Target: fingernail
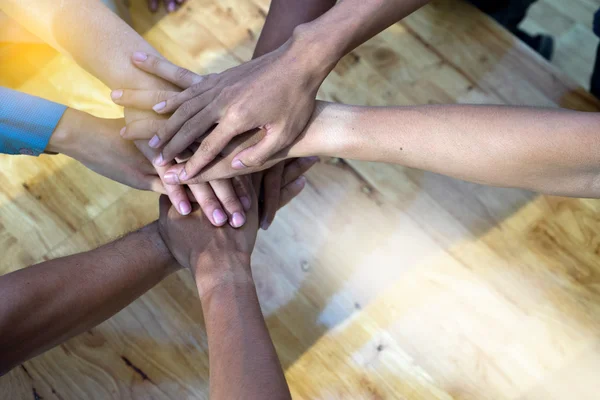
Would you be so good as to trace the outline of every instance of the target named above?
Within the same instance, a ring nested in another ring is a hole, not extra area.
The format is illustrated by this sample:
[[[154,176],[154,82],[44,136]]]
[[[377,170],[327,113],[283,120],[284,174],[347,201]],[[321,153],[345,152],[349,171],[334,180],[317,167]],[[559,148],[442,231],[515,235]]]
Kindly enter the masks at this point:
[[[134,52],[133,55],[133,60],[141,62],[146,60],[148,57],[146,53],[142,52]]]
[[[244,217],[241,213],[237,212],[235,212],[232,216],[232,226],[236,228],[240,227],[245,223],[245,219]]]
[[[266,220],[261,223],[261,228],[266,231],[270,226],[272,224]]]
[[[115,90],[111,92],[111,98],[114,100],[120,99],[121,98],[123,94],[123,90]]]
[[[250,210],[251,206],[251,202],[249,198],[247,196],[243,196],[241,197],[240,198],[240,202],[242,203],[243,207],[246,211]]]
[[[169,3],[167,7],[168,12],[172,12],[175,11],[176,7],[175,3]]]
[[[149,146],[153,148],[157,148],[160,142],[160,138],[156,135],[154,135],[149,142]],[[160,162],[162,162],[162,154],[158,154],[160,155],[157,157],[157,161],[160,157]]]
[[[300,176],[292,182],[293,185],[302,186],[304,186],[306,182],[306,178],[304,176]]]
[[[120,131],[120,136],[124,137],[122,136],[124,136],[126,131],[126,127],[123,127]]]
[[[157,104],[152,107],[154,111],[158,112],[166,107],[166,101],[163,101]]]
[[[242,169],[246,168],[246,164],[245,166],[242,161],[238,159],[234,159],[232,163],[232,168],[237,169]]]
[[[169,184],[175,185],[180,183],[177,174],[173,172],[167,172],[164,176],[163,178],[166,183]]]
[[[187,173],[185,169],[186,168],[183,168],[180,173],[179,178],[182,180],[187,180]]]
[[[159,153],[154,160],[153,163],[156,166],[162,166],[163,160],[164,162],[162,154],[163,153]]]
[[[191,211],[191,206],[188,202],[184,201],[183,201],[179,203],[179,209],[181,214],[184,215],[188,215]]]
[[[213,212],[213,216],[214,222],[218,225],[220,225],[224,223],[227,219],[227,218],[223,211],[219,209],[215,209]]]

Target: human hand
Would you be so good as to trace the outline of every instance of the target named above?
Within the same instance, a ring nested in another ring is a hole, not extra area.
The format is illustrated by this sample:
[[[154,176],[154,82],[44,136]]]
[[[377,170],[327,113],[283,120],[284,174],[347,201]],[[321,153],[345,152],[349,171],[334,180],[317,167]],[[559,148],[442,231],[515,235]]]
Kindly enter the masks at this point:
[[[248,220],[244,227],[236,230],[229,227],[225,227],[217,229],[209,225],[206,221],[206,217],[196,207],[188,217],[182,217],[169,203],[166,196],[161,196],[160,207],[159,230],[164,241],[174,257],[181,265],[191,270],[199,283],[207,281],[211,282],[229,276],[230,271],[222,266],[232,264],[227,262],[233,260],[238,264],[249,266],[250,258],[256,238],[258,223],[259,204],[257,196],[261,178],[260,174],[255,174],[248,189],[252,197],[252,208],[248,212]],[[306,181],[302,175],[314,162],[303,159],[296,159],[286,164],[283,174],[283,185],[279,199],[279,207],[283,207],[303,190]]]
[[[187,188],[179,183],[174,184],[165,179],[165,174],[170,166],[176,163],[172,162],[164,166],[154,166],[163,183],[166,193],[181,215],[188,215],[192,209],[191,201],[195,199],[206,214],[210,221],[216,226],[221,226],[229,220],[230,225],[234,227],[242,226],[245,222],[245,210],[250,208],[249,198],[241,186],[233,184],[239,180],[222,179],[212,180],[208,183],[189,184]],[[158,124],[163,117],[143,110],[129,108],[125,108],[125,117],[127,122],[132,123],[142,120]],[[156,150],[148,146],[148,142],[139,140],[134,142],[139,150],[151,161],[156,155]]]
[[[154,148],[161,148],[161,153],[154,161],[155,165],[165,165],[217,124],[213,131],[203,138],[198,151],[185,163],[184,168],[172,168],[172,172],[177,172],[181,181],[190,179],[216,158],[234,137],[256,128],[262,128],[265,132],[264,139],[235,155],[230,166],[236,169],[260,166],[281,150],[290,145],[304,129],[314,109],[316,92],[329,70],[324,68],[317,72],[307,67],[295,53],[291,44],[287,43],[275,51],[224,72],[201,77],[160,58],[149,55],[141,61],[134,59],[134,64],[143,70],[157,75],[183,88],[190,87],[179,94],[165,93],[164,100],[154,105],[153,109],[160,114],[174,113],[166,124],[159,128],[148,144]]]
[[[179,6],[185,2],[185,0],[148,0],[148,7],[150,11],[154,12],[158,11],[159,5],[162,1],[164,3],[165,7],[165,8],[168,12],[172,12],[176,10]]]
[[[234,156],[245,149],[259,142],[265,134],[256,130],[237,136],[228,144],[219,157],[212,162],[203,172],[192,179],[184,182],[189,184],[204,182],[219,178],[227,178],[244,173],[255,172],[266,168],[270,168],[264,175],[264,211],[261,216],[261,227],[266,230],[274,219],[278,206],[278,199],[281,188],[281,179],[284,164],[280,162],[288,156],[281,152],[261,166],[250,168],[241,171],[231,168],[231,162]],[[184,89],[200,81],[202,77],[190,71],[182,69],[161,58],[149,56],[145,61],[137,61],[133,58],[135,65],[147,64],[147,71]],[[114,90],[111,95],[116,104],[141,110],[150,110],[155,104],[169,98],[176,96],[178,92],[172,91],[148,90],[125,90]],[[166,120],[148,119],[141,119],[128,124],[122,133],[124,138],[131,140],[140,140],[149,139],[166,126]],[[164,176],[165,183],[173,184],[181,184],[179,176],[184,164],[180,163],[171,168]],[[199,146],[196,141],[191,146],[195,151]],[[312,157],[312,166],[318,159]]]
[[[74,158],[93,171],[106,177],[136,189],[165,193],[164,187],[153,165],[140,153],[132,142],[122,140],[119,133],[124,124],[124,119],[103,119],[69,108],[65,112],[49,141],[47,152],[61,153]]]

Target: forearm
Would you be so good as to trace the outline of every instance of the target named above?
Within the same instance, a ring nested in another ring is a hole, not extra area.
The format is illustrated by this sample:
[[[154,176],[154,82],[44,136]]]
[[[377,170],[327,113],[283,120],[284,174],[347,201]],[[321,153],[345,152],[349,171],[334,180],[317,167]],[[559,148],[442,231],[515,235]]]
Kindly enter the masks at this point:
[[[210,290],[198,279],[200,294],[208,338],[210,367],[210,393],[212,399],[286,399],[291,398],[284,374],[273,345],[262,314],[254,285],[249,266],[235,266],[225,269],[238,271],[218,280],[218,285],[214,280],[209,284]]]
[[[600,138],[598,134],[600,114],[557,109],[547,109],[523,107],[458,105],[444,105],[401,107],[360,107],[320,103],[313,119],[302,138],[290,149],[289,156],[303,156],[307,154],[334,156],[360,160],[391,163],[422,169],[488,185],[523,188],[548,193],[586,197],[600,197],[600,185],[598,177],[600,173]]]
[[[294,30],[297,26],[314,20],[326,12],[335,4],[336,0],[274,0],[271,3],[266,20],[254,52],[253,59],[274,50],[281,46],[291,37]]]
[[[41,263],[0,277],[0,292],[2,297],[0,308],[0,373],[6,372],[16,365],[104,321],[126,306],[178,268],[159,235],[157,225],[153,223],[116,241],[91,251]]]
[[[145,73],[134,66],[130,60],[132,53],[136,51],[158,54],[147,42],[120,18],[99,1],[93,0],[39,0],[32,2],[20,0],[4,0],[2,6],[3,10],[33,33],[60,51],[69,54],[78,64],[112,88],[131,88],[138,89],[172,87],[164,81]]]
[[[328,72],[345,55],[361,44],[393,24],[429,2],[429,0],[341,0],[328,11],[314,21],[299,26],[294,32],[292,46],[298,49],[298,53],[309,55],[310,65],[313,70]]]

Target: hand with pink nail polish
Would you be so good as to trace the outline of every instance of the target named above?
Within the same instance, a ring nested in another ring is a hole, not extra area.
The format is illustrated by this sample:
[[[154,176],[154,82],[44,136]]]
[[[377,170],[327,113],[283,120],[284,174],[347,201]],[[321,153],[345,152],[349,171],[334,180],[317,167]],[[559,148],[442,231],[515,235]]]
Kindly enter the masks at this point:
[[[263,178],[261,173],[253,175],[247,186],[247,203],[249,207],[246,214],[246,222],[243,227],[236,229],[232,226],[214,227],[200,207],[196,204],[189,215],[183,216],[172,206],[166,196],[161,196],[160,203],[159,231],[165,243],[174,257],[182,266],[190,269],[194,274],[196,280],[217,279],[229,272],[220,267],[227,264],[232,265],[250,265],[250,258],[256,239],[258,229],[260,209],[257,195],[261,190]],[[278,208],[283,207],[301,192],[305,185],[306,181],[302,174],[314,164],[314,160],[307,158],[294,160],[286,163],[283,170],[281,187],[278,202]],[[243,262],[233,263],[222,262],[233,258]]]
[[[133,143],[121,139],[119,132],[125,123],[124,119],[102,119],[83,112],[69,108],[65,112],[50,139],[46,151],[53,153],[62,153],[77,160],[91,170],[108,178],[136,189],[165,193],[164,187],[153,165],[141,154]]]
[[[183,216],[172,206],[166,196],[161,196],[159,227],[162,238],[174,257],[180,264],[193,272],[198,281],[225,272],[220,270],[223,260],[232,258],[244,261],[242,265],[249,265],[250,256],[254,246],[257,234],[258,220],[256,195],[252,189],[253,208],[248,211],[246,224],[242,228],[236,229],[228,225],[221,227],[214,227],[198,205],[194,205],[190,215]],[[213,262],[199,262],[210,258]]]
[[[285,43],[280,49],[221,73],[201,76],[153,55],[142,58],[132,57],[136,66],[183,89],[181,93],[150,93],[146,91],[120,91],[121,97],[114,102],[121,105],[134,104],[146,110],[150,109],[163,116],[173,113],[166,122],[159,127],[144,127],[139,123],[138,132],[153,132],[149,143],[152,147],[161,149],[161,158],[156,160],[155,165],[165,165],[173,160],[193,143],[202,138],[201,144],[191,157],[183,164],[188,179],[192,179],[214,161],[235,139],[249,131],[259,129],[264,132],[260,140],[250,147],[237,151],[230,162],[231,168],[242,173],[249,173],[254,170],[266,168],[266,164],[298,139],[312,116],[316,103],[316,92],[329,70],[329,66],[319,66],[319,73],[305,71],[306,65],[290,43]],[[157,101],[150,106],[151,99]]]

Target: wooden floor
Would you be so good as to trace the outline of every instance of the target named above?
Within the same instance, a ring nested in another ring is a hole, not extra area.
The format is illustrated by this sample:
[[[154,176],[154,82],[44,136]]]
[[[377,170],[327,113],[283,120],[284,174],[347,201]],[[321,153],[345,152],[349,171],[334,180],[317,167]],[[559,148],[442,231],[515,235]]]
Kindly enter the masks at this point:
[[[295,399],[598,399],[600,360],[600,201],[541,196],[518,190],[489,188],[407,168],[335,159],[319,164],[309,173],[306,192],[281,212],[270,230],[260,235],[253,261],[261,304]],[[322,87],[321,98],[356,104],[403,104],[461,102],[544,105],[599,111],[600,104],[557,69],[549,65],[472,7],[455,0],[439,0],[359,48],[343,60]],[[110,320],[12,371],[0,380],[0,399],[207,399],[208,355],[201,311],[188,273],[172,276]],[[38,158],[0,157],[0,274],[43,260],[93,248],[153,220],[157,216],[156,195],[135,191],[100,177],[68,158],[45,156]],[[157,22],[148,18],[141,0],[135,3],[134,23],[166,57],[200,72],[216,72],[249,58],[268,7],[268,0],[190,0],[182,10]],[[40,45],[21,50],[7,44],[0,47],[0,83],[69,104],[103,116],[118,116],[121,111],[108,100],[108,90],[65,58]]]

